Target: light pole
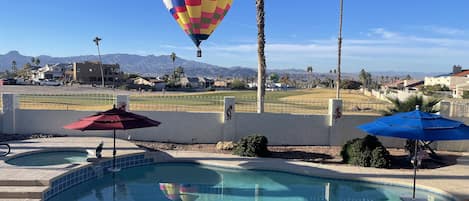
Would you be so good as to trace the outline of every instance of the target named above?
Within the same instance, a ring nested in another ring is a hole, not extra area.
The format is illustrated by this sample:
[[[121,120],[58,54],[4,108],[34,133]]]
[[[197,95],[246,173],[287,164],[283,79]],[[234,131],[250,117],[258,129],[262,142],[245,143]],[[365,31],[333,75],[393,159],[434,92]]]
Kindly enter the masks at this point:
[[[336,82],[337,91],[336,98],[339,99],[340,97],[340,93],[341,75],[341,58],[342,40],[342,27],[343,9],[343,0],[340,0],[340,12],[339,23],[339,27],[338,46],[338,57],[337,76],[337,84]]]
[[[99,61],[101,73],[102,88],[106,87],[105,86],[104,76],[103,69],[102,61],[100,52],[99,43],[102,39],[97,36],[96,36],[93,41],[96,45],[98,50]]]

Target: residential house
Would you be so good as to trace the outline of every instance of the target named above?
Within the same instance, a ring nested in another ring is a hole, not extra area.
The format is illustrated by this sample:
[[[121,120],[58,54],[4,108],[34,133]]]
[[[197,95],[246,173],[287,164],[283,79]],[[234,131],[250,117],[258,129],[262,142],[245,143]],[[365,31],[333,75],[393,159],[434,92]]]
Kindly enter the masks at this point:
[[[73,65],[70,63],[58,63],[56,64],[47,64],[43,67],[39,68],[36,70],[32,70],[32,79],[35,80],[45,79],[54,80],[64,80],[65,76],[65,71],[70,70],[72,69]]]
[[[220,88],[230,88],[231,86],[231,84],[233,80],[229,79],[224,80],[218,79],[214,81],[213,87]]]
[[[453,97],[458,98],[462,98],[463,95],[465,91],[469,91],[469,82],[465,83],[456,85],[456,89],[454,91]]]
[[[184,77],[180,78],[180,81],[179,81],[182,88],[203,88],[205,86],[204,82],[201,82],[198,77]]]
[[[469,81],[469,69],[467,69],[463,70],[461,66],[453,66],[453,72],[449,74],[432,77],[425,77],[425,80],[424,85],[427,86],[440,85],[445,86],[452,90],[455,90],[457,85],[462,84],[464,84]]]
[[[204,77],[198,77],[200,84],[205,88],[209,88],[213,87],[215,81],[212,79]]]

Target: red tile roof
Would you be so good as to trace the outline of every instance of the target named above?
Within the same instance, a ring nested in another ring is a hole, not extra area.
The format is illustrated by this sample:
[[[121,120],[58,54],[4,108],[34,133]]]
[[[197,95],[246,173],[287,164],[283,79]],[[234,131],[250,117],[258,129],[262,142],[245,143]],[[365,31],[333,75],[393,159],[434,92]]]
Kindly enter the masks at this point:
[[[462,70],[462,72],[457,73],[452,76],[463,77],[464,77],[469,75],[469,70]]]

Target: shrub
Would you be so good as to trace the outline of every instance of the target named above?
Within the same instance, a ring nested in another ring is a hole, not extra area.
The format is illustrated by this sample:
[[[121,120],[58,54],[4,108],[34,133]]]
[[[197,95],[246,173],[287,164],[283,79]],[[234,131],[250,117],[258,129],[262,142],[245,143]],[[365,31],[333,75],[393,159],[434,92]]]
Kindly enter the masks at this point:
[[[343,162],[354,165],[368,167],[386,168],[390,166],[390,155],[386,148],[381,144],[377,138],[373,136],[368,135],[363,138],[358,138],[351,140],[344,144],[340,153],[343,159]]]
[[[268,156],[270,153],[268,149],[267,148],[268,141],[266,137],[265,136],[257,135],[251,135],[253,136],[249,136],[241,138],[237,143],[233,150],[233,154],[241,156],[255,157],[259,156],[261,157]]]

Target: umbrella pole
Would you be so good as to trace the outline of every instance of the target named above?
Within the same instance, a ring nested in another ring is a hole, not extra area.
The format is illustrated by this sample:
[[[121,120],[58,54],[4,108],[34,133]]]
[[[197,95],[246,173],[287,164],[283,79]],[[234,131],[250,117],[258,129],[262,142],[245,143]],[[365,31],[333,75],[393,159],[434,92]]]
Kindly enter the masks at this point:
[[[413,162],[414,161],[413,165],[414,169],[413,180],[413,200],[415,200],[416,183],[416,174],[418,162],[417,156],[418,148],[418,141],[416,138],[415,143],[414,154],[414,158]]]
[[[113,144],[114,142],[113,151],[113,168],[115,171],[115,162],[116,158],[115,160],[116,154],[116,132],[114,128],[113,133],[113,137],[114,139]]]

